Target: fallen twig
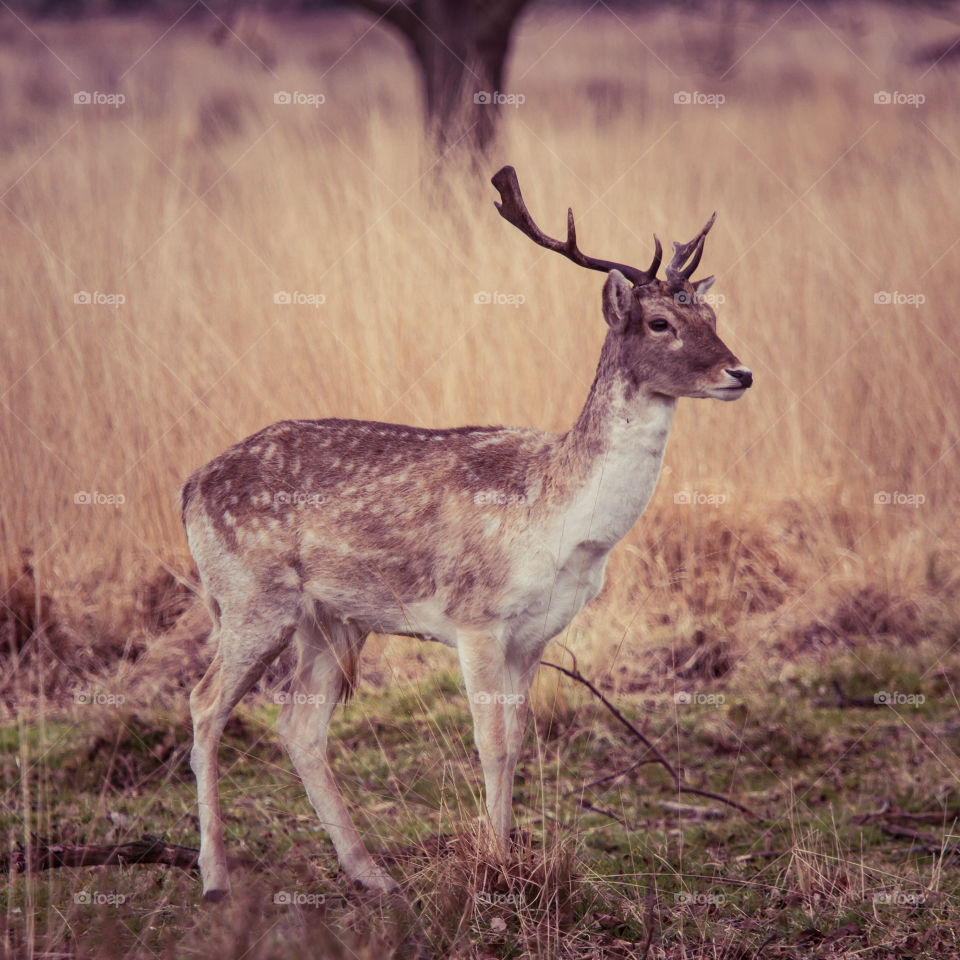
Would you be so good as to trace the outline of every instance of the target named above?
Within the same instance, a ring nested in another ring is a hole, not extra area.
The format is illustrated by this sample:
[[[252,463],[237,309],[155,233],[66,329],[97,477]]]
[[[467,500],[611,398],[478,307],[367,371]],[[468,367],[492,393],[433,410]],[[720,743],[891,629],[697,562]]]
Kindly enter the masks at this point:
[[[869,811],[854,818],[854,822],[861,824],[874,823],[880,821],[904,821],[916,823],[943,824],[956,822],[960,817],[960,810],[937,810],[913,812],[890,806],[889,801],[885,800],[882,807],[875,811]]]
[[[625,828],[629,830],[631,829],[627,822],[612,812],[596,806],[581,798],[578,802],[581,808],[607,817],[614,820],[619,823]]]
[[[660,762],[658,758],[654,757],[640,759],[627,767],[589,782],[581,786],[568,791],[565,795],[576,793],[602,785],[623,776],[644,765]]]
[[[678,792],[691,794],[714,800],[735,808],[750,817],[759,819],[759,815],[745,805],[713,792],[685,785],[679,773],[652,742],[612,704],[606,696],[587,678],[580,673],[575,655],[568,650],[573,662],[573,670],[547,661],[541,661],[541,664],[556,670],[587,687],[591,692],[624,727],[630,731],[653,755],[649,758],[643,758],[627,768],[586,786],[592,786],[622,775],[645,763],[655,762],[663,766],[674,780]]]
[[[168,843],[156,837],[146,836],[138,840],[120,844],[96,844],[90,845],[51,843],[35,838],[28,850],[20,846],[8,856],[0,858],[0,870],[10,873],[32,872],[63,867],[79,867],[141,863],[157,863],[189,870],[197,868],[198,849]]]
[[[661,764],[670,774],[673,779],[679,783],[680,778],[678,772],[648,738],[618,710],[593,683],[579,672],[575,656],[570,653],[574,661],[574,670],[546,661],[541,661],[542,665],[555,669],[587,687],[614,716],[639,740],[643,743],[654,756],[655,761]]]
[[[712,807],[700,806],[672,801],[663,801],[658,805],[667,812],[683,817],[695,819],[718,819],[724,816],[723,812]]]
[[[909,839],[914,841],[913,851],[918,850],[939,855],[957,855],[960,851],[960,844],[948,844],[938,841],[936,837],[932,835],[894,824],[881,824],[880,830],[890,836]]]

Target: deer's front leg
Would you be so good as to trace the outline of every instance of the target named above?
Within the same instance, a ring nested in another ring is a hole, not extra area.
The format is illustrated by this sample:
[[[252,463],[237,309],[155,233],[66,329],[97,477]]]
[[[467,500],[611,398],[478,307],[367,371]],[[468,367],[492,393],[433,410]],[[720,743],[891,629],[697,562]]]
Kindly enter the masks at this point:
[[[526,721],[530,704],[530,691],[542,654],[542,647],[538,644],[532,649],[512,649],[508,647],[504,667],[503,706],[506,746],[506,755],[503,777],[507,789],[501,801],[505,804],[506,829],[509,834],[512,806],[512,791],[517,763],[520,756]]]
[[[471,632],[458,635],[458,651],[469,703],[474,722],[474,738],[479,755],[485,783],[485,799],[491,828],[494,838],[505,852],[510,826],[510,790],[504,782],[507,762],[506,726],[501,702],[505,671],[505,659],[502,639],[498,635],[487,632]]]
[[[507,657],[504,641],[498,636],[480,632],[461,635],[458,639],[459,655],[474,723],[474,734],[485,782],[485,799],[492,833],[502,852],[506,852],[512,817],[512,792],[515,767],[519,756],[528,704],[530,687],[539,659],[539,652]]]

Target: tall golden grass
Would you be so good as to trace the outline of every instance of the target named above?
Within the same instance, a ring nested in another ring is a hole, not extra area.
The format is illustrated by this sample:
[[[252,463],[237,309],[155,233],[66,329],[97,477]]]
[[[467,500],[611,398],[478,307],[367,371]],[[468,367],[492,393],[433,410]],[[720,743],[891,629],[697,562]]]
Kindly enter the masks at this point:
[[[535,248],[495,214],[488,177],[505,161],[516,165],[531,211],[547,232],[560,233],[567,204],[575,209],[581,246],[593,254],[646,264],[653,234],[684,241],[717,209],[703,267],[719,275],[719,332],[757,377],[754,389],[736,405],[682,400],[655,501],[614,557],[605,591],[581,626],[575,648],[620,660],[660,639],[694,658],[704,637],[733,644],[737,657],[766,662],[770,639],[832,637],[852,610],[851,632],[908,633],[946,610],[957,579],[956,486],[960,432],[960,346],[954,307],[960,244],[960,126],[949,71],[909,66],[905,14],[868,5],[829,21],[802,5],[781,20],[752,12],[725,26],[708,12],[694,23],[671,11],[642,16],[544,7],[522,22],[510,68],[510,89],[526,101],[504,111],[501,140],[484,176],[434,155],[422,138],[415,74],[399,41],[360,16],[326,15],[303,21],[249,20],[217,46],[204,22],[99,21],[7,25],[0,51],[3,287],[0,369],[1,550],[15,579],[28,550],[38,583],[82,637],[128,627],[133,595],[163,566],[189,574],[176,494],[183,477],[230,444],[277,418],[340,416],[422,424],[517,423],[561,431],[574,420],[588,390],[605,330],[598,305],[602,278]],[[124,93],[123,106],[73,104],[76,91]],[[274,104],[279,90],[324,94],[320,107]],[[520,307],[476,304],[478,290],[523,294]],[[873,102],[882,90],[924,94],[922,107]],[[279,290],[324,295],[321,306],[275,304]],[[677,91],[724,94],[720,107],[673,102]],[[76,304],[80,291],[123,295],[123,305]],[[875,303],[877,292],[923,296],[921,306]],[[878,492],[923,496],[922,505],[874,503]],[[123,497],[122,505],[74,503],[80,491]],[[911,37],[937,36],[937,23],[913,19]]]

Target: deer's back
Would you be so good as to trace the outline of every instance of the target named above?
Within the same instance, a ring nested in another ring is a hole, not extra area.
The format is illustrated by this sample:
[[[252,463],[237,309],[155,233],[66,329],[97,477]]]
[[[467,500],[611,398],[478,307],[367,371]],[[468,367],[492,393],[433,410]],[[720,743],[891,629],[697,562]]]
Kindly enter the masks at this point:
[[[214,587],[225,557],[285,586],[294,585],[328,604],[341,615],[367,619],[372,628],[401,632],[418,604],[427,605],[431,615],[481,621],[494,610],[507,582],[515,548],[529,529],[543,492],[546,464],[555,436],[526,428],[482,427],[430,430],[376,422],[332,419],[277,422],[227,450],[195,473],[182,488],[183,518],[202,577]]]

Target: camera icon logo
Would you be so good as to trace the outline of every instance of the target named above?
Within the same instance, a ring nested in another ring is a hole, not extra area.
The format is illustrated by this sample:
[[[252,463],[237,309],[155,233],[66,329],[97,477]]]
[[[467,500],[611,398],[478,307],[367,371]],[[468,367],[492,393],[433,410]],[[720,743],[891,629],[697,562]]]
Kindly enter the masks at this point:
[[[474,294],[474,304],[490,304],[492,300],[491,294],[487,291],[479,291]]]
[[[89,305],[92,301],[92,295],[87,291],[79,291],[74,294],[74,303],[81,305]]]
[[[674,704],[689,704],[693,701],[691,695],[689,692],[682,691],[674,693]]]
[[[292,103],[292,94],[287,91],[279,91],[274,93],[273,99],[275,104],[284,105],[288,105]]]
[[[85,105],[90,104],[92,101],[91,93],[84,91],[74,93],[74,104]]]
[[[292,303],[292,298],[290,293],[286,291],[279,291],[274,294],[274,303],[280,305],[288,305]]]
[[[88,505],[92,503],[92,497],[90,493],[86,491],[79,491],[74,494],[74,501],[75,505]]]
[[[485,91],[479,91],[474,94],[474,103],[480,105],[486,105],[492,103],[492,97],[490,93]]]
[[[82,891],[74,894],[74,904],[89,904],[93,901],[90,893],[86,891]]]
[[[886,91],[879,91],[874,94],[874,103],[880,105],[888,105],[892,103],[892,95]]]
[[[692,103],[692,95],[687,91],[679,91],[674,93],[673,100],[675,104],[687,105]]]
[[[282,891],[275,893],[273,900],[274,904],[283,905],[290,905],[292,902],[292,897],[290,893],[286,891]]]

